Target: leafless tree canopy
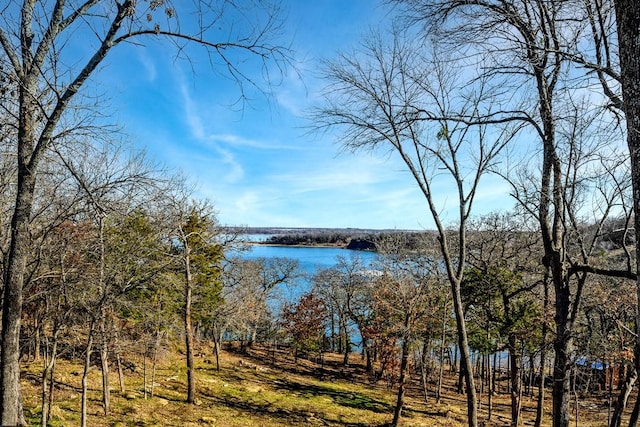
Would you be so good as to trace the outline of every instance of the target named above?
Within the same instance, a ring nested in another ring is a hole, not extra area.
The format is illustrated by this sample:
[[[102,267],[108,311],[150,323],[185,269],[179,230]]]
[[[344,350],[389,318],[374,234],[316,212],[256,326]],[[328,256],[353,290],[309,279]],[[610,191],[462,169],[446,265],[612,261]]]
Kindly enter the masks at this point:
[[[0,15],[0,93],[2,120],[1,134],[3,144],[9,142],[13,163],[10,169],[15,175],[14,204],[4,266],[4,289],[2,325],[2,350],[0,362],[0,422],[6,425],[23,424],[19,380],[19,341],[26,259],[28,255],[30,221],[37,203],[37,178],[53,150],[75,178],[82,179],[81,172],[70,155],[75,145],[110,132],[104,125],[103,98],[86,90],[88,80],[94,76],[112,49],[126,45],[137,47],[156,40],[173,45],[177,57],[188,59],[197,52],[206,54],[216,78],[227,77],[237,84],[241,100],[245,97],[245,85],[263,88],[276,82],[289,65],[289,51],[287,45],[280,42],[281,18],[277,2],[248,1],[196,1],[177,4],[167,1],[103,0],[38,2],[34,0],[4,3]],[[88,187],[84,190],[97,191],[101,189]]]

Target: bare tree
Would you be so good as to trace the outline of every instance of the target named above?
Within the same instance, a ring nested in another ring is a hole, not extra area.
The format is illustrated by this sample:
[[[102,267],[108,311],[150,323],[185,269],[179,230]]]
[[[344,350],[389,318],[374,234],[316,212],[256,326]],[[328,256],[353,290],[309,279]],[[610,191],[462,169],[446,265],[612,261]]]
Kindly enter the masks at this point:
[[[410,347],[415,343],[428,309],[427,299],[429,294],[428,277],[414,277],[401,267],[396,270],[386,270],[384,275],[376,279],[374,283],[374,294],[375,304],[373,308],[379,317],[384,320],[385,327],[382,333],[400,343],[400,364],[394,383],[397,379],[398,388],[393,418],[390,425],[395,427],[399,425],[404,403],[405,394],[410,382],[409,365]],[[398,357],[394,353],[392,357]],[[396,372],[390,374],[395,376]]]
[[[622,89],[622,109],[625,115],[626,121],[627,144],[631,157],[631,175],[633,190],[633,209],[636,219],[634,223],[635,233],[636,254],[640,249],[640,221],[636,220],[640,217],[640,60],[637,53],[640,49],[640,4],[632,0],[614,0],[620,67],[620,81]],[[635,363],[636,372],[640,372],[640,307],[637,311],[636,326]],[[630,427],[637,425],[640,414],[640,398],[636,403],[629,423]],[[636,280],[636,295],[640,302],[640,275]],[[636,257],[635,271],[640,273],[640,257]],[[616,100],[615,96],[610,96],[611,100]],[[607,86],[603,84],[606,93]]]
[[[108,144],[101,150],[88,144],[73,144],[68,147],[61,147],[55,144],[53,150],[84,195],[84,219],[92,225],[89,235],[93,244],[88,255],[96,268],[92,280],[87,280],[94,292],[83,299],[90,327],[87,333],[84,375],[88,374],[91,357],[95,345],[100,356],[102,377],[102,401],[104,414],[108,415],[110,408],[109,357],[115,331],[113,312],[118,309],[123,296],[141,286],[158,271],[149,262],[150,252],[159,252],[155,244],[149,244],[148,234],[155,236],[152,230],[143,230],[135,220],[140,218],[140,209],[148,200],[149,190],[159,179],[152,166],[147,161],[143,153],[126,154],[121,144]],[[81,413],[81,426],[87,424],[86,392],[86,377],[83,377],[83,393]],[[137,259],[134,263],[123,262],[123,257],[130,260]],[[122,240],[129,240],[129,246],[119,244]]]
[[[43,365],[41,391],[41,426],[46,427],[49,421],[54,391],[54,373],[59,353],[64,350],[59,348],[60,338],[78,319],[79,304],[78,297],[81,293],[77,291],[88,277],[93,266],[87,256],[86,246],[92,243],[89,237],[90,224],[84,224],[65,222],[54,229],[49,235],[44,246],[44,259],[41,268],[49,273],[35,286],[32,293],[27,293],[26,302],[27,310],[37,316],[38,322],[36,327],[42,330],[35,334],[36,343],[42,341]],[[33,352],[40,352],[38,344]]]
[[[595,77],[602,88],[602,92],[609,103],[608,107],[616,112],[624,112],[627,145],[630,155],[630,172],[633,190],[633,211],[636,219],[640,216],[640,155],[640,64],[637,53],[640,48],[640,4],[632,0],[608,0],[602,1],[590,0],[583,2],[584,14],[584,22],[587,22],[591,41],[585,48],[577,52],[570,52],[569,57],[587,70],[587,78]],[[640,308],[636,320],[635,369],[636,373],[628,377],[634,381],[640,369]],[[636,403],[629,424],[635,427],[640,417],[640,403]],[[636,275],[636,294],[640,298],[640,276]],[[639,221],[634,221],[635,237],[640,231]],[[640,260],[636,256],[635,272],[640,271]],[[636,238],[636,253],[640,248],[640,241]],[[627,387],[633,385],[627,382],[625,392]]]
[[[229,332],[240,341],[242,350],[259,340],[258,332],[259,328],[275,321],[275,315],[272,311],[282,291],[281,286],[288,286],[293,284],[301,275],[298,261],[290,258],[266,258],[244,259],[240,257],[235,257],[227,261],[223,274],[223,292],[224,300],[215,313],[211,313],[212,320],[215,324],[216,334],[216,352],[220,344],[219,340],[222,334]]]
[[[467,405],[470,426],[477,426],[476,392],[460,289],[465,267],[466,253],[466,225],[478,190],[481,177],[491,167],[500,151],[514,135],[515,130],[510,127],[489,136],[484,127],[466,124],[481,113],[490,114],[492,109],[491,94],[485,92],[481,83],[472,91],[463,91],[454,67],[427,46],[408,42],[412,35],[394,30],[386,43],[382,36],[374,35],[367,37],[358,51],[340,55],[339,59],[326,65],[325,76],[329,83],[325,104],[316,111],[314,117],[317,128],[338,128],[341,132],[339,137],[343,147],[350,150],[388,150],[400,156],[427,201],[429,211],[437,229],[439,247],[452,293],[462,363],[466,373]],[[446,179],[456,197],[456,202],[451,206],[441,204],[439,197],[445,196],[440,189]],[[450,232],[444,222],[448,218],[456,224]]]
[[[588,19],[576,19],[584,9],[584,2],[565,1],[509,0],[440,1],[400,0],[394,2],[403,5],[410,21],[419,23],[429,37],[440,37],[461,52],[469,62],[482,64],[475,70],[469,69],[471,74],[489,80],[491,87],[500,89],[501,110],[495,114],[485,114],[481,121],[488,123],[518,122],[529,127],[528,131],[537,141],[536,151],[541,157],[540,166],[518,167],[517,175],[526,176],[527,189],[523,186],[514,186],[514,194],[539,224],[545,254],[543,260],[554,288],[555,324],[555,352],[553,402],[553,424],[557,427],[564,427],[569,425],[569,385],[571,365],[572,338],[575,316],[579,309],[581,292],[590,272],[636,278],[628,269],[606,272],[588,265],[596,239],[583,240],[578,225],[581,221],[580,200],[587,186],[596,194],[598,190],[583,184],[590,181],[583,176],[589,170],[593,139],[588,138],[589,132],[585,129],[601,127],[598,133],[601,153],[612,149],[601,146],[604,142],[615,143],[616,135],[598,99],[589,98],[584,81],[576,77],[581,73],[570,65],[574,55],[585,44],[583,22],[588,23]],[[592,75],[604,77],[609,71],[602,69]],[[602,138],[601,129],[608,129],[610,133]],[[569,238],[577,240],[577,247],[569,243]]]
[[[105,0],[40,2],[26,0],[18,4],[10,1],[1,8],[0,43],[2,50],[3,78],[12,89],[3,94],[3,109],[16,113],[9,125],[16,130],[14,167],[17,172],[17,185],[11,223],[11,234],[5,270],[0,363],[0,421],[5,425],[23,425],[19,376],[19,338],[23,297],[24,261],[27,256],[29,227],[37,184],[37,176],[46,153],[58,139],[74,130],[87,128],[87,115],[78,117],[77,113],[83,105],[79,92],[113,48],[130,42],[162,38],[172,41],[181,54],[188,43],[201,46],[209,57],[213,69],[231,76],[239,84],[257,84],[248,73],[241,68],[243,61],[235,62],[230,52],[240,52],[261,61],[267,71],[274,62],[281,72],[287,62],[288,52],[285,47],[271,42],[270,37],[279,32],[278,7],[262,2],[198,1],[192,6],[173,7],[170,2],[160,1],[146,2]],[[86,50],[74,50],[77,33],[87,36]],[[72,59],[60,60],[64,55],[73,55]]]
[[[425,334],[425,326],[439,320],[434,305],[438,306],[438,271],[440,267],[437,258],[407,250],[406,242],[399,236],[391,236],[378,243],[379,253],[375,268],[382,273],[372,284],[374,301],[372,309],[384,327],[383,333],[400,343],[400,365],[398,371],[398,389],[394,414],[391,425],[395,426],[399,425],[404,403],[405,393],[410,381],[409,368],[409,356],[411,347]]]
[[[365,266],[361,258],[357,257],[348,258],[339,256],[334,267],[320,270],[313,275],[314,292],[323,299],[330,312],[331,336],[334,349],[343,354],[343,363],[346,367],[349,362],[349,356],[352,350],[352,338],[353,326],[361,327],[360,312],[357,302],[367,290],[369,280],[366,275]],[[364,337],[361,344],[364,350],[366,345]],[[337,338],[335,334],[335,322],[338,328]]]

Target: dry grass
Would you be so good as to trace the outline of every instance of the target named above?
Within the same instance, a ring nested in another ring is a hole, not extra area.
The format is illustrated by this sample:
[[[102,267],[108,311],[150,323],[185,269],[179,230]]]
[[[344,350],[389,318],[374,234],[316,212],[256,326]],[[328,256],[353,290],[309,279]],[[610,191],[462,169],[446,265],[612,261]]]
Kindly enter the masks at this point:
[[[155,396],[144,398],[141,360],[135,361],[135,371],[126,373],[126,391],[122,394],[118,389],[116,374],[111,374],[112,399],[110,415],[105,416],[101,405],[100,372],[96,369],[90,373],[89,425],[98,427],[109,426],[257,426],[270,427],[293,426],[383,426],[391,420],[395,401],[395,390],[388,390],[385,384],[370,384],[359,357],[354,356],[348,368],[341,368],[339,355],[328,355],[324,368],[305,360],[293,361],[285,351],[273,354],[257,347],[244,354],[223,351],[220,371],[216,370],[211,355],[197,359],[197,380],[198,398],[195,405],[186,404],[186,375],[183,361],[178,353],[169,355],[162,361],[156,376]],[[416,384],[409,389],[402,425],[455,427],[466,425],[465,398],[453,391],[454,376],[448,376],[446,393],[440,405],[432,397],[425,402]],[[52,410],[51,426],[68,426],[79,425],[81,366],[61,361],[57,366],[55,400]],[[40,418],[40,403],[39,372],[42,363],[34,362],[25,366],[23,383],[24,405],[30,423],[37,424]],[[486,395],[481,395],[480,417],[485,426],[505,426],[509,424],[509,397],[504,393],[494,397],[492,421],[486,420]],[[580,425],[586,427],[606,424],[606,408],[598,404],[595,398],[579,407]],[[531,425],[535,415],[535,399],[524,397],[523,425]]]

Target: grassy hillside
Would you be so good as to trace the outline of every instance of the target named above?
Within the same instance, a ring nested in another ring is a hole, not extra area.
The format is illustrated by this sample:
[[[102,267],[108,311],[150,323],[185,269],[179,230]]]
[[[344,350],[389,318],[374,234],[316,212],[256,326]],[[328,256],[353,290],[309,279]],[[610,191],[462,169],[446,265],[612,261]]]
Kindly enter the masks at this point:
[[[184,363],[178,353],[169,354],[164,357],[156,375],[155,396],[143,396],[143,360],[135,361],[135,366],[126,372],[126,391],[120,392],[116,374],[112,374],[112,410],[106,417],[101,406],[100,373],[97,368],[90,373],[89,426],[109,426],[265,426],[383,426],[392,419],[395,391],[388,388],[386,383],[370,384],[357,355],[351,358],[353,362],[347,369],[339,365],[339,355],[328,355],[324,368],[307,360],[294,361],[285,351],[273,353],[257,347],[244,354],[223,351],[219,372],[210,354],[198,357],[198,399],[195,405],[185,404],[186,378]],[[456,394],[453,389],[454,375],[447,373],[447,386],[442,404],[436,404],[433,395],[425,402],[415,380],[411,388],[403,416],[403,426],[446,426],[453,427],[466,425],[464,396]],[[56,377],[57,384],[52,411],[52,426],[70,426],[79,425],[81,367],[60,360]],[[41,361],[26,364],[23,385],[25,409],[31,424],[38,425],[40,416],[39,374]],[[492,420],[487,422],[486,395],[482,395],[481,417],[486,426],[508,426],[508,394],[495,395]],[[607,410],[594,399],[592,404],[579,406],[580,426],[605,425]],[[524,425],[531,425],[535,416],[533,399],[524,399]]]

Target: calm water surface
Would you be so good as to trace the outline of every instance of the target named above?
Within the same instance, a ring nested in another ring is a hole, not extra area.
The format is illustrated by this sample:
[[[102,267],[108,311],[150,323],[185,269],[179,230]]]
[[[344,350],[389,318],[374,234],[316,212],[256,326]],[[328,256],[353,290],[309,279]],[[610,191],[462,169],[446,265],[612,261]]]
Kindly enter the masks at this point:
[[[296,260],[299,262],[301,276],[292,283],[287,286],[279,286],[276,290],[276,299],[287,301],[292,301],[297,299],[302,294],[308,291],[311,287],[311,276],[320,269],[330,268],[336,265],[339,257],[343,257],[348,260],[358,258],[360,259],[365,267],[369,267],[376,257],[376,253],[363,251],[357,251],[339,248],[328,247],[282,246],[253,245],[251,251],[242,254],[243,257],[248,259],[265,258],[288,258]]]
[[[278,257],[298,260],[300,267],[303,272],[312,274],[318,270],[324,268],[330,268],[337,264],[338,257],[343,257],[348,260],[352,258],[360,258],[365,266],[368,266],[375,260],[376,254],[372,252],[350,250],[346,249],[329,247],[282,246],[254,245],[251,251],[246,253],[244,256],[249,259],[262,258],[273,258]]]

